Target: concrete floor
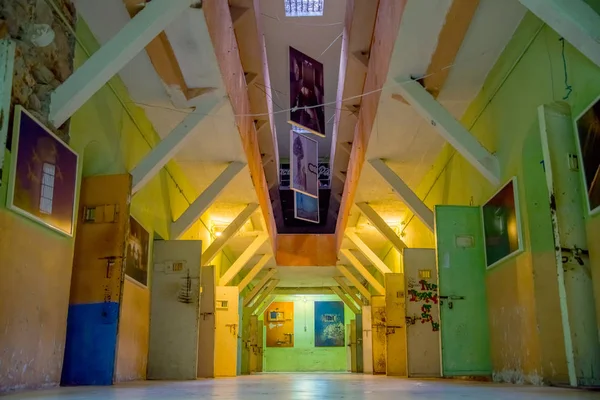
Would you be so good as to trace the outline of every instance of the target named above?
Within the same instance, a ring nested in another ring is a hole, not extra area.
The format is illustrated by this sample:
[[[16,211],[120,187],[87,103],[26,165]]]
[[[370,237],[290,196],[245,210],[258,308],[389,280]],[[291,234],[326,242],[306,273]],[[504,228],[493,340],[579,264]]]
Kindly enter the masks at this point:
[[[329,399],[399,400],[422,399],[430,400],[443,399],[509,400],[528,399],[600,399],[600,393],[542,387],[488,384],[458,381],[426,380],[409,380],[375,376],[343,374],[276,374],[266,375],[246,377],[186,382],[143,382],[111,387],[65,388],[1,396],[3,400],[98,400],[102,399],[119,400],[189,400],[217,398],[221,400],[239,399],[248,400],[324,400]]]

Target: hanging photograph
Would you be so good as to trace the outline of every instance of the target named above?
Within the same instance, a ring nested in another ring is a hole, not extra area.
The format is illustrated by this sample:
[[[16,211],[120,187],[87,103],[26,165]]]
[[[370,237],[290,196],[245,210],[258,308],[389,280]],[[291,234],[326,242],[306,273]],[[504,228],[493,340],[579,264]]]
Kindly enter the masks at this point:
[[[294,192],[294,218],[318,224],[320,222],[319,207],[319,199],[304,194],[299,192]]]
[[[520,214],[518,208],[518,199],[516,189],[517,185],[516,178],[513,178],[488,201],[482,207],[486,259],[487,266],[491,267],[513,254],[522,250],[522,242],[520,220]]]
[[[582,170],[586,187],[588,203],[590,212],[597,212],[600,208],[600,99],[597,99],[576,121],[576,127],[578,139],[580,155],[582,162]]]
[[[11,153],[10,185],[8,190],[7,207],[18,213],[68,236],[72,236],[74,228],[75,206],[78,166],[78,155],[53,133],[20,106],[16,106],[15,111]]]
[[[290,161],[291,159],[290,172],[291,176],[290,179],[291,189],[312,197],[318,198],[319,190],[318,144],[317,141],[291,130],[290,135]]]
[[[344,303],[340,301],[317,301],[314,303],[315,311],[315,318],[314,322],[315,330],[315,347],[343,347],[345,344],[345,334]]]
[[[130,218],[129,234],[127,238],[127,247],[125,265],[126,263],[125,271],[126,275],[143,285],[147,287],[148,279],[149,242],[150,238],[149,232],[145,230],[139,222],[132,217]]]
[[[325,137],[325,128],[324,95],[323,89],[324,87],[323,64],[290,47],[289,52],[290,80],[290,118],[289,123],[309,131],[320,136]]]

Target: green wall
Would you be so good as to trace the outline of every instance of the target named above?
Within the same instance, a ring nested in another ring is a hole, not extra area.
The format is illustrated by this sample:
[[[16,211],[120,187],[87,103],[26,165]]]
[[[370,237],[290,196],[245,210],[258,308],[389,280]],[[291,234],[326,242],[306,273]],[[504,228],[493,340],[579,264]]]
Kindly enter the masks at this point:
[[[274,302],[294,302],[294,348],[278,348],[266,347],[266,334],[265,336],[264,359],[264,372],[347,372],[347,347],[314,347],[314,301],[339,301],[339,297],[332,295],[313,295],[309,296],[289,295],[284,296],[280,295],[275,298]],[[351,310],[345,305],[345,325],[349,324],[355,317]],[[264,320],[264,314],[259,319]]]
[[[565,379],[563,338],[559,309],[548,193],[541,164],[542,154],[537,112],[539,105],[565,100],[571,107],[573,115],[578,115],[600,95],[600,69],[567,43],[563,60],[561,43],[557,34],[533,15],[528,13],[487,78],[481,91],[465,113],[462,122],[485,147],[496,155],[500,162],[502,185],[515,175],[517,179],[525,251],[519,255],[503,262],[487,272],[487,283],[494,373],[497,380],[537,383]],[[470,164],[447,145],[440,155],[432,170],[422,181],[416,192],[431,209],[437,204],[480,205],[498,189],[486,181]],[[600,256],[595,249],[600,243],[600,217],[587,219],[589,236],[588,240],[593,262],[592,272],[596,287],[596,303],[600,297]],[[416,218],[408,226],[406,240],[410,247],[433,247],[434,236]],[[564,61],[572,92],[566,101]]]

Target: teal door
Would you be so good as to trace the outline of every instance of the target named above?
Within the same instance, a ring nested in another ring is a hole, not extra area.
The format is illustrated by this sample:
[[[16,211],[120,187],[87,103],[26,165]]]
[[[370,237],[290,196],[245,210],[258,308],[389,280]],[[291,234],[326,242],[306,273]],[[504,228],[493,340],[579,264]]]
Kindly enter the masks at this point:
[[[435,226],[437,246],[437,254],[441,332],[441,346],[442,376],[491,376],[491,366],[489,332],[486,297],[485,274],[486,270],[485,263],[482,222],[480,208],[460,206],[435,206]]]

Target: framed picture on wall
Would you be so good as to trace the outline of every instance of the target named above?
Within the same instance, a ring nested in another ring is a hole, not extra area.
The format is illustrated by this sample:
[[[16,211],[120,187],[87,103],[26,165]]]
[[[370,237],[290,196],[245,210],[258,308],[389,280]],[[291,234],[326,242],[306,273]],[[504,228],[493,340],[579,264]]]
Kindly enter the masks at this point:
[[[345,328],[344,303],[340,301],[316,301],[314,304],[315,309],[314,318],[315,340],[315,347],[343,347],[345,344]]]
[[[486,264],[489,269],[507,258],[523,251],[523,244],[521,230],[520,214],[517,191],[517,183],[516,178],[513,178],[491,197],[482,207],[482,215],[485,246]]]
[[[266,347],[287,348],[294,347],[294,302],[273,302],[267,309],[264,314],[264,318],[266,330]]]
[[[67,236],[73,236],[74,226],[78,168],[78,155],[52,132],[22,107],[17,105],[15,109],[11,153],[11,161],[7,202],[7,207],[15,212],[33,220]]]
[[[125,266],[125,272],[127,276],[142,285],[147,287],[148,281],[148,273],[149,251],[150,234],[143,227],[135,218],[130,217],[129,233],[127,237],[127,244]]]
[[[592,215],[600,212],[600,96],[575,120],[575,129],[577,133],[577,138],[582,168],[581,169],[586,190],[586,199],[589,211]]]

